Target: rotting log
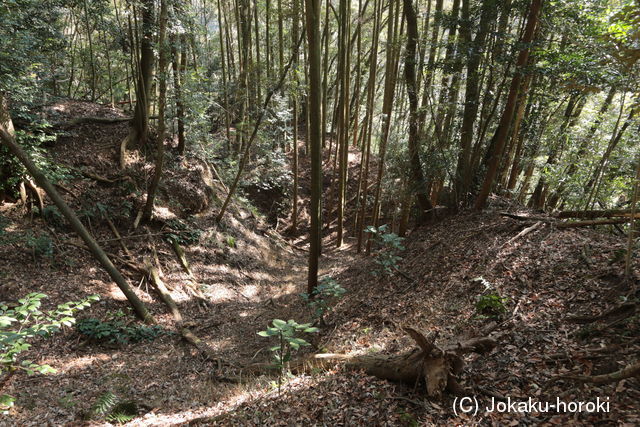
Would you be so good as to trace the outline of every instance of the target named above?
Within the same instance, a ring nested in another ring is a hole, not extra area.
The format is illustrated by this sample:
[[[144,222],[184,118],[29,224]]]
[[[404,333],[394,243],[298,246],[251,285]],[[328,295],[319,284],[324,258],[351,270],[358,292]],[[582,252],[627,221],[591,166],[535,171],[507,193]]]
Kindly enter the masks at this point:
[[[105,270],[120,289],[133,307],[136,314],[139,318],[146,322],[153,323],[154,319],[148,311],[143,303],[134,292],[125,279],[93,237],[62,198],[52,184],[32,161],[15,140],[11,134],[7,132],[3,126],[0,126],[0,140],[10,151],[22,163],[33,178],[39,187],[43,188],[46,193],[70,224],[73,229],[82,239],[87,246],[93,256],[98,260]]]
[[[603,218],[622,217],[626,217],[630,218],[633,214],[631,209],[614,209],[612,210],[597,210],[575,211],[562,211],[556,214],[556,217],[562,219],[569,218],[592,219]],[[640,217],[640,214],[636,214],[636,217]]]
[[[436,345],[433,337],[425,335],[415,329],[408,327],[403,327],[404,331],[415,341],[418,347],[402,353],[390,355],[371,354],[355,356],[343,354],[316,354],[312,356],[292,363],[291,371],[295,373],[307,371],[313,369],[325,369],[338,363],[344,363],[344,367],[349,370],[361,371],[381,379],[408,384],[414,386],[419,383],[425,383],[428,396],[433,397],[438,397],[445,391],[457,395],[465,394],[465,389],[459,384],[457,376],[461,373],[464,366],[463,355],[469,353],[475,353],[482,354],[490,352],[496,345],[496,341],[489,337],[474,338],[466,341],[459,341],[441,348]],[[249,365],[247,370],[257,372],[268,370],[271,366],[264,364]]]
[[[576,221],[566,222],[560,222],[556,224],[558,228],[574,228],[590,226],[604,225],[608,225],[623,224],[631,221],[631,218],[611,218],[613,219],[593,220]]]
[[[569,380],[583,383],[587,383],[599,385],[607,384],[623,380],[624,379],[634,377],[640,377],[640,361],[636,361],[636,362],[626,366],[626,367],[617,371],[607,374],[591,376],[571,375],[562,375],[551,378],[545,387],[547,387],[556,382],[562,380]]]

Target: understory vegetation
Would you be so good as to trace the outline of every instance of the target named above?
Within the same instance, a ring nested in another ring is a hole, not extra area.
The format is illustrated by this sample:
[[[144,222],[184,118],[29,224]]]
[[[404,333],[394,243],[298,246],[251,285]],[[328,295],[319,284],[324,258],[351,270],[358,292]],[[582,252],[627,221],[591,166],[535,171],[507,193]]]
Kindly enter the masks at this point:
[[[124,424],[137,425],[543,425],[637,425],[640,421],[640,288],[638,227],[640,183],[640,5],[637,0],[322,0],[0,0],[0,425]],[[609,412],[466,412],[459,401],[592,401],[599,396],[611,404]]]

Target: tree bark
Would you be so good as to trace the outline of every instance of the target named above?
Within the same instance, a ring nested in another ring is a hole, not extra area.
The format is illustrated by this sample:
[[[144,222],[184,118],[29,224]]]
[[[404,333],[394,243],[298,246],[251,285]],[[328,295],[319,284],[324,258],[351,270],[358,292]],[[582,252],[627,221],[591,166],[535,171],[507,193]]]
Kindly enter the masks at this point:
[[[91,252],[114,281],[129,301],[138,317],[145,322],[153,323],[154,319],[142,302],[133,291],[126,280],[113,264],[109,258],[60,195],[55,188],[22,149],[13,137],[13,126],[9,114],[5,109],[6,105],[2,94],[0,94],[0,138],[2,142],[18,159],[25,167],[35,181],[48,195],[74,230],[83,240]]]
[[[322,105],[321,56],[320,46],[321,42],[319,29],[320,25],[321,0],[305,0],[306,31],[308,47],[309,75],[309,96],[308,107],[310,112],[309,133],[310,139],[309,143],[311,162],[311,181],[310,214],[311,218],[310,235],[310,246],[308,268],[307,293],[311,294],[318,283],[318,266],[322,243],[321,236],[321,208],[322,186],[322,115],[321,111]]]
[[[519,53],[516,63],[515,74],[512,79],[510,89],[502,116],[495,135],[495,144],[493,152],[490,159],[486,175],[480,192],[474,205],[475,209],[480,210],[484,208],[494,182],[497,172],[498,166],[514,112],[518,91],[522,77],[521,70],[528,63],[529,53],[530,52],[529,45],[533,40],[539,17],[540,11],[542,7],[543,0],[532,0],[529,10],[526,27],[520,43],[526,45]]]
[[[405,64],[404,69],[407,93],[409,102],[409,124],[408,147],[409,159],[411,171],[411,181],[408,186],[411,193],[414,193],[419,207],[418,223],[424,223],[429,215],[433,211],[431,202],[427,193],[427,188],[420,158],[420,144],[418,118],[418,91],[416,79],[416,50],[418,38],[418,30],[416,13],[411,0],[403,0],[403,8],[407,26],[407,39],[405,53]]]

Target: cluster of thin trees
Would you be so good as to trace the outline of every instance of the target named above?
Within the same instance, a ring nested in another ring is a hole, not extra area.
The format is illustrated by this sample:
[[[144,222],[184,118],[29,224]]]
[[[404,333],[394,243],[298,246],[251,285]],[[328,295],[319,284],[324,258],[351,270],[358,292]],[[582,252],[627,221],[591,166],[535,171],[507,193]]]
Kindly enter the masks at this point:
[[[456,210],[472,206],[481,210],[493,192],[540,209],[611,207],[630,198],[635,170],[637,66],[637,4],[590,0],[580,9],[571,2],[476,0],[259,0],[80,0],[61,4],[57,25],[64,36],[67,49],[50,53],[47,81],[52,93],[132,107],[133,117],[130,135],[122,142],[122,162],[127,151],[149,144],[149,117],[157,117],[156,165],[142,217],[149,219],[162,170],[166,134],[177,133],[179,154],[188,149],[188,129],[194,81],[205,82],[211,130],[223,139],[227,155],[237,159],[235,178],[218,217],[222,217],[247,165],[265,117],[274,116],[274,98],[285,99],[292,131],[283,148],[291,154],[293,170],[291,228],[296,230],[300,216],[298,167],[301,156],[309,156],[312,167],[310,214],[312,251],[316,269],[322,223],[333,226],[338,247],[344,242],[347,223],[357,239],[358,252],[366,246],[363,229],[390,221],[402,236],[411,222],[422,223],[432,218],[439,204]],[[322,164],[331,188],[323,201]]]

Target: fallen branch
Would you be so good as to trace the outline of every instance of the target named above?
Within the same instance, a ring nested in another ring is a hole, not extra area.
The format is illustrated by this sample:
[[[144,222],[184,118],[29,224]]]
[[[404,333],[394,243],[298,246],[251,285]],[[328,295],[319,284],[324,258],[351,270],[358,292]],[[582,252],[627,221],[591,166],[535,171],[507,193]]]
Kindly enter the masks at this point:
[[[145,258],[145,268],[152,284],[156,289],[161,299],[169,309],[176,323],[176,327],[184,340],[193,345],[206,358],[220,363],[214,350],[206,343],[200,339],[184,325],[183,318],[179,310],[177,305],[171,296],[166,286],[160,277],[158,270],[151,262],[150,257]]]
[[[588,316],[569,316],[565,319],[569,322],[582,324],[591,323],[602,320],[608,320],[615,317],[615,321],[629,317],[635,313],[637,308],[637,303],[628,302],[630,303],[625,303],[612,308],[598,315]]]
[[[511,239],[504,244],[503,247],[508,245],[514,242],[520,238],[523,237],[539,228],[544,225],[544,222],[540,221],[539,221],[528,227],[524,229],[519,233]]]
[[[404,331],[414,340],[418,347],[402,353],[392,355],[370,354],[354,356],[343,354],[317,354],[305,359],[300,360],[291,364],[291,372],[304,372],[314,369],[327,369],[338,363],[343,363],[346,370],[363,371],[370,375],[386,380],[414,385],[420,382],[425,382],[428,396],[435,397],[441,395],[445,390],[453,394],[461,394],[466,391],[458,382],[457,376],[462,370],[464,366],[462,355],[473,352],[481,354],[491,351],[496,345],[496,341],[488,337],[476,338],[461,342],[456,342],[443,348],[436,346],[433,336],[423,334],[415,329],[408,327],[403,327]],[[262,364],[255,364],[246,368],[252,372],[269,370],[272,365]]]
[[[557,376],[549,380],[546,386],[561,380],[569,380],[586,383],[601,385],[619,381],[624,379],[639,376],[640,378],[640,360],[622,369],[612,373],[593,376],[569,375],[563,375]]]
[[[623,217],[628,217],[630,218],[633,214],[631,209],[625,209],[623,210],[618,209],[614,210],[597,210],[575,211],[562,211],[556,214],[556,218],[571,218],[594,219],[600,218]],[[640,217],[640,214],[636,214],[636,217]]]
[[[514,214],[506,212],[501,212],[500,215],[506,217],[521,221],[539,221],[545,223],[550,223],[554,222],[554,219],[549,217],[532,216],[526,215],[522,215]]]
[[[573,228],[589,226],[622,224],[626,223],[631,221],[631,218],[618,218],[616,219],[594,220],[575,221],[569,222],[561,222],[557,223],[557,228]]]

